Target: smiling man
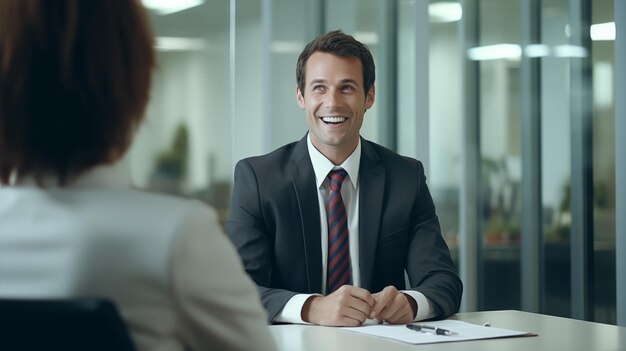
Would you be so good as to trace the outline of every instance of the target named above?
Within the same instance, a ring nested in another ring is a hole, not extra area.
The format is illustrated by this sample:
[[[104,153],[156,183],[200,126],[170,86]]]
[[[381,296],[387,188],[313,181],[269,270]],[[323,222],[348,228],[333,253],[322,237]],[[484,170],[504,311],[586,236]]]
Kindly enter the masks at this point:
[[[317,37],[305,47],[297,62],[296,100],[304,111],[309,132],[301,140],[284,146],[267,155],[245,159],[237,163],[229,219],[226,224],[227,233],[237,248],[248,273],[256,283],[270,322],[309,323],[331,326],[359,326],[367,319],[396,324],[431,318],[444,318],[458,311],[462,292],[462,285],[446,244],[442,237],[434,205],[426,183],[423,166],[419,161],[402,156],[360,137],[360,131],[366,111],[373,105],[375,97],[375,67],[371,54],[366,46],[340,31],[333,31]]]

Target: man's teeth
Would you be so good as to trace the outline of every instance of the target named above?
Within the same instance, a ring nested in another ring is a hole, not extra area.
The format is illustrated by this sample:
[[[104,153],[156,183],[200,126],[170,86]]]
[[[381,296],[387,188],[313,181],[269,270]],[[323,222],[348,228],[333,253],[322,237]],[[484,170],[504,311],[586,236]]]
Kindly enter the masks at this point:
[[[339,123],[343,122],[348,118],[342,117],[322,117],[322,120],[326,123]]]

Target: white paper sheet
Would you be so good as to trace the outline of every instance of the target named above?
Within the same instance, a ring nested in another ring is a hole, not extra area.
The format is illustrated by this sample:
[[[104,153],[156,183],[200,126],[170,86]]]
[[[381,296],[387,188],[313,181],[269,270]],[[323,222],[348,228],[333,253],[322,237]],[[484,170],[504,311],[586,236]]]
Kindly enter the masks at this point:
[[[520,331],[492,327],[488,327],[477,325],[455,320],[441,320],[443,321],[423,322],[417,322],[413,324],[434,326],[452,331],[454,335],[436,335],[431,332],[421,332],[408,329],[406,325],[372,324],[368,324],[358,327],[345,327],[340,329],[381,337],[382,337],[413,344],[421,344],[451,342],[482,339],[524,336],[536,336],[536,334]]]

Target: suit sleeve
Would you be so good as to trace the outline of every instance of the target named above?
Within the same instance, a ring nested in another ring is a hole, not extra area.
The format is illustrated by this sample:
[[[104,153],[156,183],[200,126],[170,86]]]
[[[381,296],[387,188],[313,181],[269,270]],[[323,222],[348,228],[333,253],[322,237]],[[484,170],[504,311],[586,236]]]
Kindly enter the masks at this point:
[[[427,186],[422,164],[418,162],[418,172],[419,184],[417,196],[413,206],[413,210],[409,245],[406,268],[412,289],[421,292],[430,300],[438,318],[445,318],[457,312],[460,306],[462,292],[463,288],[462,283],[458,276],[455,264],[452,260],[449,249],[442,236],[438,218],[435,211],[435,207],[430,193]]]
[[[269,230],[267,221],[262,209],[260,191],[256,174],[251,166],[246,160],[242,160],[235,166],[235,171],[233,191],[229,213],[229,219],[226,224],[226,230],[229,237],[237,249],[243,261],[245,270],[256,284],[263,305],[268,313],[267,322],[271,323],[289,300],[298,293],[281,289],[271,288],[274,236]]]

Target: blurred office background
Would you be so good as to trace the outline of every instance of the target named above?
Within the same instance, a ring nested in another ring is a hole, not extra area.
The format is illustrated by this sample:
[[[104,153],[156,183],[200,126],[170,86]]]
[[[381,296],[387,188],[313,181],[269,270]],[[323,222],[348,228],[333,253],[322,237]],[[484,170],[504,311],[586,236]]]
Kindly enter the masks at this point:
[[[154,27],[159,60],[146,120],[128,156],[134,182],[137,187],[202,199],[217,209],[223,222],[227,216],[234,164],[241,158],[266,153],[286,143],[302,138],[306,131],[304,116],[295,101],[295,62],[304,45],[321,32],[340,28],[369,46],[377,62],[376,103],[366,115],[362,136],[425,162],[429,185],[437,206],[443,232],[465,281],[464,311],[504,309],[517,309],[615,324],[625,325],[624,287],[618,295],[616,286],[624,279],[626,267],[616,270],[617,233],[626,234],[616,226],[616,205],[625,194],[616,183],[616,160],[625,158],[626,151],[616,144],[616,126],[623,126],[616,114],[616,100],[626,98],[624,85],[616,84],[617,67],[615,57],[616,9],[620,0],[472,0],[461,1],[379,0],[144,0]]]

